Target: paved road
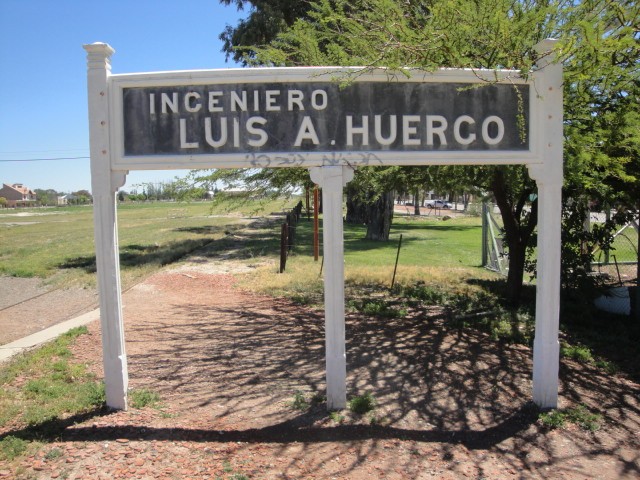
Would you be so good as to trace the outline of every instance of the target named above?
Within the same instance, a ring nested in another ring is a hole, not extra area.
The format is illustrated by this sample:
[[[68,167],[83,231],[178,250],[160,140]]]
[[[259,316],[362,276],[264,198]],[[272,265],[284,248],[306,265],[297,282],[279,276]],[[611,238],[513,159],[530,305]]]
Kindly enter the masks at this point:
[[[98,304],[98,299],[96,291],[92,289],[73,288],[69,289],[54,289],[43,284],[41,279],[0,276],[0,345],[4,345],[64,321],[94,310]]]

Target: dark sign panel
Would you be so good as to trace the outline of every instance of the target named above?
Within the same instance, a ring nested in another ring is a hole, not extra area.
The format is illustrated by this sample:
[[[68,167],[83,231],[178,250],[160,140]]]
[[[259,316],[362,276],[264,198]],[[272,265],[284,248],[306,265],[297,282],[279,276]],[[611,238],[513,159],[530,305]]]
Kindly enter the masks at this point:
[[[529,91],[526,85],[478,85],[442,83],[357,82],[345,87],[332,83],[297,83],[225,84],[164,87],[139,87],[123,89],[124,129],[124,156],[271,152],[332,152],[490,151],[524,151],[529,149]]]

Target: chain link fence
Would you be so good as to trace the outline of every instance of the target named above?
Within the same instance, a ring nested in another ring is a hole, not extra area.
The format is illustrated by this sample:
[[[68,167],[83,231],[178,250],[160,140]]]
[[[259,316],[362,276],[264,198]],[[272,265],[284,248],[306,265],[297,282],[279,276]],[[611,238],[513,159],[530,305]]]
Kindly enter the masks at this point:
[[[591,271],[598,274],[609,284],[629,285],[636,284],[638,279],[638,217],[616,230],[610,248],[604,248],[596,247],[593,253],[594,257],[591,267]],[[482,207],[482,265],[505,276],[508,272],[508,252],[505,248],[504,241],[504,235],[502,219],[498,208],[495,204],[485,203]],[[592,228],[594,224],[606,222],[609,218],[610,212],[592,212],[584,228]]]
[[[597,247],[594,252],[594,261],[591,265],[593,272],[597,272],[606,279],[608,283],[627,284],[636,283],[638,276],[638,219],[636,218],[618,229],[615,233],[611,247],[603,249]],[[608,218],[609,212],[604,213],[592,213],[590,216],[590,223],[604,223]]]
[[[504,247],[504,236],[502,219],[497,205],[488,203],[483,203],[481,212],[482,218],[482,265],[486,268],[494,271],[506,276],[508,271],[508,255]]]

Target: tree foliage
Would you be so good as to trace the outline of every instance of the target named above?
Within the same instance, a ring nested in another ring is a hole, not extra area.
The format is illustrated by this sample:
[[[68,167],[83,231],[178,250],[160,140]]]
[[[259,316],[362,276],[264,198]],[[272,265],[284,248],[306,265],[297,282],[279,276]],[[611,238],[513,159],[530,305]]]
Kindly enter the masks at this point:
[[[545,38],[554,37],[560,39],[554,52],[546,52],[564,65],[565,115],[565,213],[567,230],[580,224],[568,217],[584,214],[574,206],[585,198],[629,211],[638,209],[639,187],[639,157],[638,68],[640,9],[634,0],[405,0],[317,0],[303,3],[298,20],[278,22],[278,33],[254,43],[242,58],[246,64],[279,66],[360,65],[363,72],[370,68],[385,67],[398,74],[413,75],[416,69],[431,70],[441,67],[480,69],[514,69],[526,73],[532,70],[540,55],[532,47]],[[461,185],[493,193],[501,210],[510,257],[510,300],[517,303],[524,270],[524,251],[534,237],[536,222],[535,185],[522,167],[449,167],[429,168],[426,173],[417,169],[393,169],[393,179],[383,169],[381,182],[375,170],[360,171],[356,180],[361,182],[363,195],[369,199],[383,193],[380,187],[427,178],[459,189]],[[564,266],[575,271],[576,257]],[[255,8],[254,14],[267,9],[249,1]],[[240,36],[228,45],[241,46]]]
[[[288,28],[297,20],[305,17],[310,5],[307,1],[291,0],[219,0],[224,5],[235,5],[239,11],[248,8],[249,14],[247,18],[242,20],[235,26],[227,25],[224,31],[218,36],[223,42],[223,50],[228,58],[245,65],[255,56],[254,46],[265,46],[274,40],[280,33]]]
[[[34,189],[38,203],[44,206],[56,206],[58,203],[57,197],[64,195],[64,193],[60,193],[53,189]]]

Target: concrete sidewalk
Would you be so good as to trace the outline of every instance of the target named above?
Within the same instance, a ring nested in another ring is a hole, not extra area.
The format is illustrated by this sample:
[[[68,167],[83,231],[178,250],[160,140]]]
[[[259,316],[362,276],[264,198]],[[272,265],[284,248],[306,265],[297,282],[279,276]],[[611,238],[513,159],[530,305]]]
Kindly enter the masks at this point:
[[[7,344],[0,346],[0,362],[6,361],[16,354],[30,349],[54,339],[73,328],[85,325],[100,318],[100,313],[98,309],[92,311],[74,318],[70,319],[47,328],[23,338]]]

